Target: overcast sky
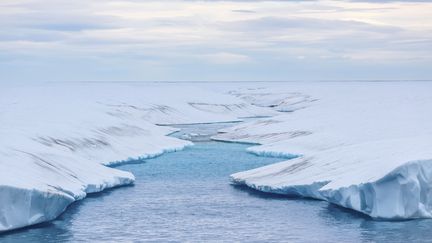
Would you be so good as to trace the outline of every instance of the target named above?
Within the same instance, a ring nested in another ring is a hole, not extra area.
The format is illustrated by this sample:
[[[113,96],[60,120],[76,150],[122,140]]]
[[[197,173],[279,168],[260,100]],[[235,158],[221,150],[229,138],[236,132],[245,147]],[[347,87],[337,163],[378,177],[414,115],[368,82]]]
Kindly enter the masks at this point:
[[[241,1],[173,1],[69,0],[0,0],[0,82],[45,81],[238,81],[246,80],[273,81],[319,80],[420,80],[432,79],[432,4],[425,1]]]

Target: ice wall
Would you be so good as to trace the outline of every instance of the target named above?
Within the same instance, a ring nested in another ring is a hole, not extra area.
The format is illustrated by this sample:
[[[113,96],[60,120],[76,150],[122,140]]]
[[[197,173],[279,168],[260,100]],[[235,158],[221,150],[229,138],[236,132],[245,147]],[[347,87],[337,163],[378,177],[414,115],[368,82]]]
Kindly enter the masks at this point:
[[[261,144],[248,148],[250,152],[265,156],[298,156],[300,158],[232,175],[234,183],[244,184],[261,191],[321,199],[381,219],[401,219],[431,217],[432,213],[430,200],[431,196],[432,130],[432,108],[431,83],[401,82],[399,83],[364,83],[294,84],[256,89],[244,89],[238,96],[252,100],[272,98],[271,93],[276,93],[281,104],[285,107],[290,106],[289,100],[281,99],[280,94],[284,92],[304,93],[310,100],[302,102],[302,108],[282,115],[242,124],[221,130],[213,139],[219,140],[244,142]],[[270,108],[277,109],[278,105],[270,101],[261,101],[260,104],[272,104]]]
[[[133,183],[134,179],[132,174],[104,166],[126,162],[131,159],[148,158],[189,146],[190,142],[166,136],[176,130],[166,126],[158,126],[154,124],[201,123],[239,120],[237,117],[274,114],[273,111],[251,105],[241,99],[200,88],[185,85],[123,84],[66,84],[62,83],[0,87],[0,232],[22,227],[54,219],[71,203],[84,198],[87,193],[99,192],[104,189]]]

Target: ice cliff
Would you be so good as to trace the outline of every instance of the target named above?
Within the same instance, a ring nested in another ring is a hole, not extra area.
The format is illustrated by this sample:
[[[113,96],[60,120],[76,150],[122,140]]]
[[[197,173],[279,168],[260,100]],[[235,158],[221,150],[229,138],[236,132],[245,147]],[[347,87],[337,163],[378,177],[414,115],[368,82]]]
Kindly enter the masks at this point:
[[[126,162],[131,159],[146,158],[181,149],[192,143],[166,136],[176,130],[170,127],[158,125],[236,121],[243,117],[268,117],[223,129],[213,139],[217,140],[252,143],[249,152],[259,155],[296,158],[272,165],[231,175],[233,182],[246,185],[261,191],[321,199],[381,219],[400,219],[432,217],[432,127],[429,123],[432,119],[432,84],[427,82],[373,83],[263,83],[182,85],[176,84],[74,84],[2,85],[0,93],[0,232],[18,228],[54,219],[73,202],[84,198],[87,194],[135,182],[132,174],[106,166]]]
[[[166,126],[158,126],[154,124],[195,123],[238,120],[238,117],[273,114],[273,112],[249,104],[238,98],[185,85],[179,87],[172,85],[73,84],[41,84],[39,85],[16,85],[2,86],[0,92],[0,232],[22,227],[54,219],[66,209],[68,205],[77,200],[83,199],[87,193],[99,192],[107,188],[134,183],[134,176],[129,173],[105,166],[125,162],[131,159],[145,158],[180,149],[192,143],[166,136],[176,130]]]
[[[256,103],[259,99],[271,99],[266,102],[261,100],[259,103],[273,109],[294,111],[282,115],[243,124],[222,130],[213,138],[217,140],[235,141],[259,144],[248,149],[252,153],[265,156],[275,156],[298,157],[281,163],[231,175],[233,182],[246,185],[260,191],[320,199],[357,211],[378,219],[404,219],[432,217],[432,128],[432,106],[431,83],[402,82],[398,83],[361,83],[295,84],[259,89],[236,90],[236,96]],[[269,94],[285,92],[305,94],[302,99],[283,98],[280,94],[276,100]],[[284,108],[278,109],[280,103]]]

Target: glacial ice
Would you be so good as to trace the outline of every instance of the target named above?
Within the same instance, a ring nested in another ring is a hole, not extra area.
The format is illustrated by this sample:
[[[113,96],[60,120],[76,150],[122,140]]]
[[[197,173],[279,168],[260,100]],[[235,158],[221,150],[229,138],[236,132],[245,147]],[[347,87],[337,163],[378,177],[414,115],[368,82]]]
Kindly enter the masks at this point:
[[[432,127],[429,123],[432,119],[432,98],[430,94],[432,83],[400,82],[398,83],[362,83],[294,84],[262,89],[246,89],[236,96],[259,99],[255,96],[263,97],[262,93],[282,92],[286,91],[306,94],[313,98],[313,102],[303,102],[303,108],[291,113],[251,122],[223,129],[213,138],[218,140],[246,142],[260,144],[248,148],[250,152],[265,156],[298,156],[297,158],[272,165],[231,175],[233,183],[243,184],[261,191],[320,199],[366,214],[373,218],[390,220],[397,219],[432,218],[432,149]],[[289,106],[289,102],[279,102],[285,106]],[[272,105],[273,110],[278,107]]]
[[[249,116],[272,115],[276,112],[251,105],[235,97],[185,85],[181,86],[147,84],[143,85],[123,84],[107,84],[102,85],[94,84],[43,84],[2,86],[0,92],[0,232],[14,229],[54,219],[60,214],[73,202],[84,198],[87,194],[101,191],[108,188],[134,183],[134,176],[130,173],[107,167],[133,159],[154,157],[165,152],[176,151],[192,144],[188,141],[166,136],[177,130],[167,126],[158,126],[154,124],[201,123],[228,121],[238,121],[238,117]],[[189,92],[195,96],[190,97]]]
[[[18,228],[54,219],[73,202],[84,198],[88,194],[109,188],[134,183],[134,175],[106,166],[127,162],[132,159],[146,158],[181,149],[193,143],[167,136],[177,130],[168,126],[159,125],[240,121],[239,117],[268,117],[222,129],[213,139],[217,140],[250,143],[248,151],[257,155],[296,158],[272,165],[231,175],[235,183],[244,184],[261,191],[321,199],[381,219],[432,218],[432,149],[432,108],[431,83],[408,82],[392,83],[338,83],[249,83],[224,85],[212,84],[199,85],[181,84],[35,84],[1,86],[0,94],[0,232]]]

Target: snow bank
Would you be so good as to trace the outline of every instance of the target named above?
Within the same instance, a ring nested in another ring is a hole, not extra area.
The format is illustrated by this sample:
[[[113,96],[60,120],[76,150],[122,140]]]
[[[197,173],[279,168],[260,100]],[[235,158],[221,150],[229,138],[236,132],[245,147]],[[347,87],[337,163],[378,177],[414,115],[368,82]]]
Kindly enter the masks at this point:
[[[432,217],[432,180],[432,127],[429,123],[432,119],[432,83],[424,82],[401,82],[399,83],[324,83],[280,85],[276,88],[245,90],[239,97],[267,98],[256,94],[258,90],[262,93],[277,93],[290,92],[306,94],[313,102],[303,102],[303,108],[291,113],[223,129],[213,139],[231,141],[236,141],[262,144],[249,148],[249,151],[260,155],[283,156],[301,156],[295,159],[264,167],[231,175],[235,183],[244,184],[261,191],[315,198],[320,199],[367,214],[374,218],[387,219],[400,219]]]
[[[104,166],[122,163],[131,159],[146,158],[181,149],[192,143],[166,136],[176,130],[166,126],[158,126],[154,124],[201,123],[239,120],[238,117],[249,116],[272,115],[274,112],[251,105],[237,98],[185,85],[121,84],[104,84],[53,84],[0,87],[0,232],[22,227],[54,219],[71,203],[85,197],[87,193],[99,192],[104,189],[133,183],[135,177],[130,173]]]

